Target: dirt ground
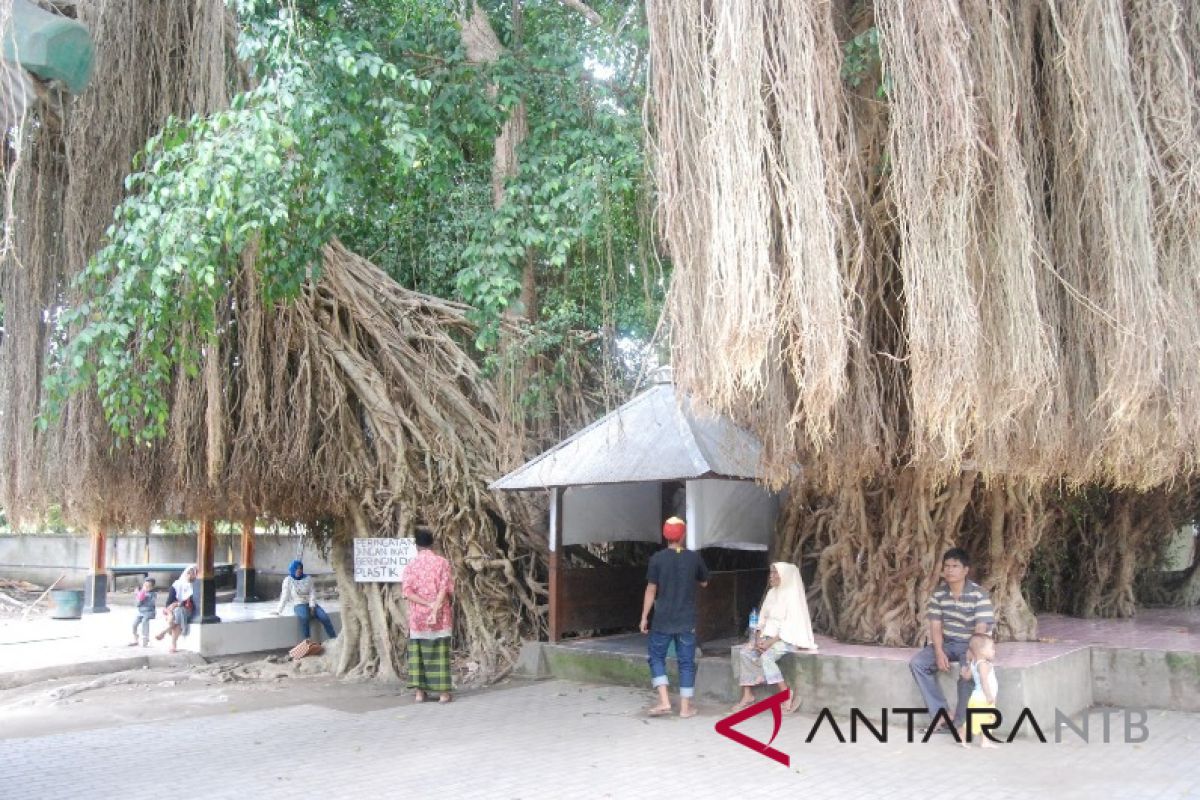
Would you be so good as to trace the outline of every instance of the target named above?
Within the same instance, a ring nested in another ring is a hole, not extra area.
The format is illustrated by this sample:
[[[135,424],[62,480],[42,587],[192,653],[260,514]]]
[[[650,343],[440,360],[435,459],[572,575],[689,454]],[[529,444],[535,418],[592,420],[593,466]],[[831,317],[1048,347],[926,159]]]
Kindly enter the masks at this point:
[[[384,708],[402,703],[401,687],[372,683],[346,683],[328,676],[319,660],[288,662],[285,655],[253,660],[225,659],[202,666],[159,669],[146,668],[104,675],[53,680],[0,692],[0,739],[19,738],[129,724],[207,716],[303,704],[314,704],[350,712]]]

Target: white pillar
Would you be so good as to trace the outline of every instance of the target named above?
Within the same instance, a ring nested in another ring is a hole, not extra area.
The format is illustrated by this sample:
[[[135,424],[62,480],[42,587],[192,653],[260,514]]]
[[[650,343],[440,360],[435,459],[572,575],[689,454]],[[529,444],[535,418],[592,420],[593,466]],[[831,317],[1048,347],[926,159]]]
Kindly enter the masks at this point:
[[[688,549],[698,550],[700,539],[698,527],[699,523],[694,495],[698,485],[695,481],[687,481],[685,485],[685,501],[686,545]]]

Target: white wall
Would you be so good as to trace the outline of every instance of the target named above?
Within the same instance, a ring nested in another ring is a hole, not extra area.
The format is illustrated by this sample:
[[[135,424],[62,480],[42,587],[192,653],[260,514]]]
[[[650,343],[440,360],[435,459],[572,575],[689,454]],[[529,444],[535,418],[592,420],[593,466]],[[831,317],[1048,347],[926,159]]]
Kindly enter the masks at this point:
[[[28,535],[2,534],[0,538],[0,577],[27,580],[45,587],[61,575],[67,575],[59,586],[81,589],[90,559],[90,543],[87,537],[60,535]],[[301,556],[301,537],[285,535],[259,535],[254,538],[258,591],[266,596],[276,596],[289,562],[300,554],[307,572],[315,574],[333,571],[331,566],[306,540]],[[147,560],[147,536],[109,536],[106,557],[107,564],[136,564],[150,562],[180,563],[196,560],[196,543],[194,534],[150,535],[149,540],[149,556]],[[240,534],[217,535],[214,558],[216,562],[237,562],[240,554]],[[119,578],[117,589],[132,588],[137,578]]]

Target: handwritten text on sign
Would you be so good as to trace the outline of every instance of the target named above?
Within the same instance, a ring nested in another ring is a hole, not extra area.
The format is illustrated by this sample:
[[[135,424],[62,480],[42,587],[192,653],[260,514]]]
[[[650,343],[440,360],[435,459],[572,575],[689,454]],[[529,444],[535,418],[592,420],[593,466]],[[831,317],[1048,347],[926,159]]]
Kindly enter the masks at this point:
[[[354,543],[354,574],[356,582],[401,582],[407,565],[416,555],[415,539],[410,538],[355,538]]]

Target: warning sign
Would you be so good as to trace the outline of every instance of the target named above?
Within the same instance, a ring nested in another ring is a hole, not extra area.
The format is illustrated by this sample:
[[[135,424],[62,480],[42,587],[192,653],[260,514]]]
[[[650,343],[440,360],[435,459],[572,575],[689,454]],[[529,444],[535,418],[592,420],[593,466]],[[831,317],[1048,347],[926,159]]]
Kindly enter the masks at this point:
[[[415,539],[411,538],[355,538],[354,543],[354,574],[356,582],[402,582],[405,568],[416,555]]]

